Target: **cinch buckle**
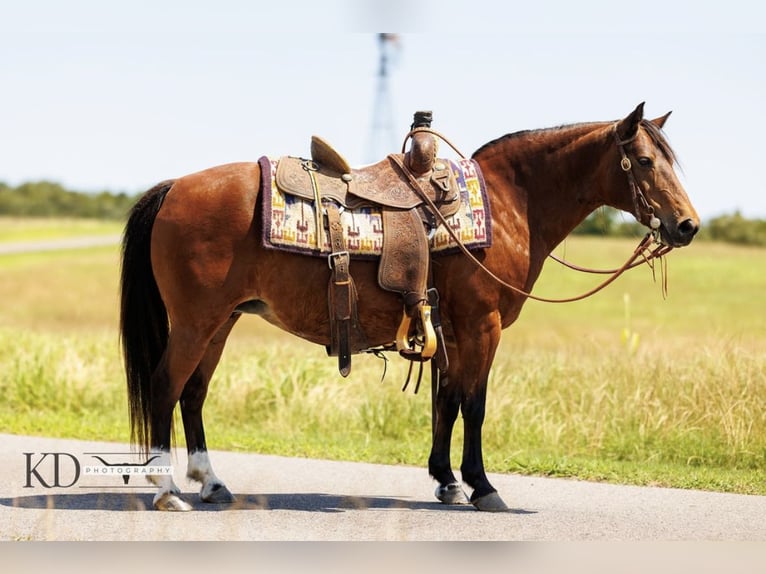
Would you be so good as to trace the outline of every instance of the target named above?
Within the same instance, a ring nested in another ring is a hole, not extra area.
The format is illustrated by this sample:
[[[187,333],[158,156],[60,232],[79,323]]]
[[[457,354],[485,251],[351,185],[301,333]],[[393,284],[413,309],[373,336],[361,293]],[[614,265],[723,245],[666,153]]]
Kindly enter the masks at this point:
[[[346,250],[343,251],[333,252],[328,255],[328,265],[331,270],[335,269],[334,268],[334,262],[335,258],[343,257],[344,256],[349,257],[349,252]]]

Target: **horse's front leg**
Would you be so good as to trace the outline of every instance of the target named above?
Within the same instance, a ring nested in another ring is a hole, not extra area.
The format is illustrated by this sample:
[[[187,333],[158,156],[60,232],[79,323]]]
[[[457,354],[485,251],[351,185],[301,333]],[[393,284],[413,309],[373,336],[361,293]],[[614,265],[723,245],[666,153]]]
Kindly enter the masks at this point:
[[[451,440],[453,429],[461,403],[461,391],[456,385],[450,385],[447,376],[443,376],[440,387],[432,389],[434,395],[431,399],[435,401],[433,428],[434,426],[432,448],[429,460],[429,474],[440,483],[435,492],[436,497],[445,504],[469,504],[468,498],[462,489],[452,470],[450,458]]]
[[[507,507],[489,481],[485,471],[482,448],[482,429],[485,417],[487,385],[490,370],[500,338],[501,326],[498,313],[490,313],[481,319],[454,325],[457,344],[456,360],[450,362],[451,372],[454,366],[454,378],[450,380],[450,384],[455,386],[460,395],[460,409],[463,417],[464,429],[464,441],[461,468],[462,480],[473,489],[470,501],[477,509],[485,511],[507,511]]]
[[[484,377],[482,382],[478,385],[474,392],[464,397],[461,407],[464,423],[464,442],[461,472],[463,481],[474,489],[470,499],[471,503],[479,510],[494,512],[508,511],[508,508],[489,481],[485,471],[482,450],[482,428],[485,416],[487,381],[487,377]]]

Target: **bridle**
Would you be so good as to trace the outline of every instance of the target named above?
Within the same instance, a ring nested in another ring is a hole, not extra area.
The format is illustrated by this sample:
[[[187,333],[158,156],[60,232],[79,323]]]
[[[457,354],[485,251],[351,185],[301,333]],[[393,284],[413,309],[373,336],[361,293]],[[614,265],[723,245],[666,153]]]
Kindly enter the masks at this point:
[[[443,225],[460,250],[465,255],[480,269],[501,286],[527,298],[542,302],[555,303],[575,302],[591,296],[605,288],[626,271],[645,263],[654,269],[651,262],[656,259],[663,261],[662,257],[672,250],[672,247],[662,243],[659,236],[660,220],[654,215],[654,211],[636,182],[631,163],[623,147],[635,139],[639,132],[625,140],[621,140],[617,133],[617,124],[614,124],[614,135],[621,157],[620,167],[626,172],[638,221],[641,222],[641,208],[647,213],[650,230],[639,243],[629,258],[621,267],[611,270],[593,270],[572,265],[551,254],[548,256],[570,268],[578,271],[611,275],[605,281],[583,294],[569,298],[553,299],[534,295],[504,281],[485,266],[469,251],[422,187],[420,183],[406,168],[401,170],[415,191],[419,193],[424,202]],[[432,129],[420,127],[417,131],[427,131],[440,138],[465,160],[466,158],[447,138]],[[663,268],[663,294],[667,291],[667,274]],[[414,129],[406,136],[402,147],[404,148],[408,139],[413,135]],[[650,248],[656,244],[655,249]]]
[[[657,246],[646,258],[631,264],[626,270],[662,257],[671,251],[672,247],[662,243],[660,238],[659,229],[662,222],[655,216],[653,207],[649,203],[637,183],[634,175],[631,162],[625,150],[625,146],[636,139],[638,132],[625,140],[620,139],[617,130],[617,124],[614,124],[614,138],[621,156],[620,167],[626,173],[635,211],[634,215],[639,223],[643,222],[640,214],[645,213],[648,226]],[[549,257],[559,263],[571,269],[582,272],[594,274],[612,274],[617,273],[619,269],[600,270],[582,267],[572,264],[551,253]]]
[[[638,134],[638,130],[634,135],[627,139],[621,141],[617,129],[617,123],[614,126],[614,137],[621,156],[620,167],[627,175],[629,187],[631,191],[636,218],[640,223],[642,209],[646,213],[648,222],[648,227],[653,230],[658,230],[661,224],[660,220],[654,215],[654,210],[647,200],[637,183],[633,172],[632,163],[628,157],[624,146],[635,140]]]

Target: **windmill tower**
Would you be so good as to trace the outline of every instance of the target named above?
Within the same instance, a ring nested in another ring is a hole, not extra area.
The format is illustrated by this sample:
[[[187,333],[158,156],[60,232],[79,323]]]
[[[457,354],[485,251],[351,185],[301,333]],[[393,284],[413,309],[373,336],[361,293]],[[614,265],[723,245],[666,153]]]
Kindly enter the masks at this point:
[[[377,161],[390,153],[398,151],[393,124],[393,112],[389,87],[389,76],[391,64],[394,62],[399,50],[399,39],[397,34],[381,33],[378,35],[379,53],[379,64],[371,130],[367,153],[366,162],[371,163]]]

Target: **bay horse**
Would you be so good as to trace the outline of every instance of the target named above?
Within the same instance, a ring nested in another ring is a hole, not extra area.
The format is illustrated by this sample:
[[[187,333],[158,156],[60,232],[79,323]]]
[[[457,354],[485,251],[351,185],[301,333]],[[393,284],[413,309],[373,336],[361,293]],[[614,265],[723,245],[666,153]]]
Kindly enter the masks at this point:
[[[326,288],[330,271],[325,259],[263,248],[261,240],[262,179],[258,162],[225,164],[158,184],[141,196],[130,212],[122,243],[120,333],[127,379],[132,440],[144,450],[163,453],[159,464],[170,465],[172,413],[179,401],[188,454],[188,477],[201,483],[200,500],[213,503],[231,502],[234,496],[212,470],[201,415],[208,387],[231,330],[243,312],[255,313],[279,328],[317,344],[329,345],[331,333]],[[619,121],[583,123],[504,135],[480,147],[472,156],[483,173],[492,213],[493,244],[475,252],[478,260],[501,281],[530,293],[551,251],[596,208],[606,205],[631,213],[641,224],[655,228],[663,244],[673,247],[688,246],[700,226],[698,217],[674,171],[675,156],[661,130],[670,114],[651,120],[643,118],[643,103]],[[502,285],[462,253],[434,255],[433,278],[438,291],[449,366],[433,400],[433,439],[427,468],[437,482],[436,497],[446,504],[471,503],[479,510],[500,511],[508,509],[484,471],[482,436],[488,377],[502,331],[516,321],[527,297]],[[350,269],[358,292],[358,315],[371,347],[392,343],[401,315],[401,296],[378,287],[376,261],[355,260]],[[152,504],[160,510],[190,510],[171,476],[151,477],[158,489]],[[461,467],[462,480],[472,491],[469,500],[453,472],[450,459],[451,436],[459,411],[463,416],[464,440]]]

